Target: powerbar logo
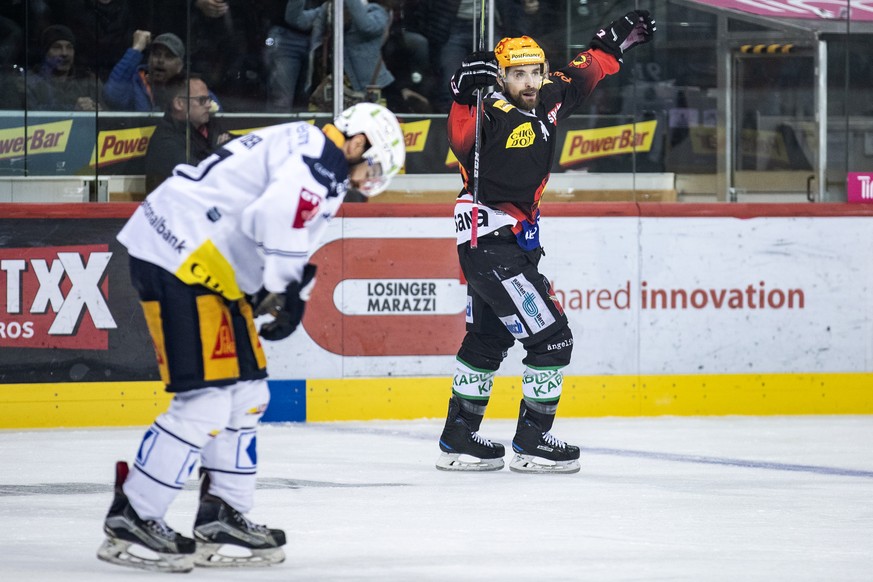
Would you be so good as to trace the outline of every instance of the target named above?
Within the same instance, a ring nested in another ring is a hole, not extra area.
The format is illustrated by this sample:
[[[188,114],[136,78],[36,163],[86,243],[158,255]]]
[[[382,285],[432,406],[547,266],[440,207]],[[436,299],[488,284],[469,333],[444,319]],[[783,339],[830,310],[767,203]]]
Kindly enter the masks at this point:
[[[427,141],[431,122],[431,120],[424,120],[422,121],[409,122],[401,124],[407,153],[424,151],[425,145]]]
[[[0,159],[6,159],[28,155],[65,152],[72,124],[72,120],[58,122],[28,126],[25,134],[25,127],[20,127],[0,130]]]
[[[602,128],[567,132],[559,163],[562,167],[571,166],[577,163],[597,158],[623,154],[646,152],[651,151],[657,120]]]
[[[145,156],[151,138],[157,126],[148,126],[129,129],[99,132],[96,147],[90,161],[90,167],[95,167],[99,160],[99,167],[130,160]]]
[[[91,349],[108,350],[108,330],[117,328],[108,305],[108,279],[106,273],[112,254],[106,245],[81,245],[83,246],[0,249],[0,303],[4,307],[0,314],[0,346],[30,348]]]

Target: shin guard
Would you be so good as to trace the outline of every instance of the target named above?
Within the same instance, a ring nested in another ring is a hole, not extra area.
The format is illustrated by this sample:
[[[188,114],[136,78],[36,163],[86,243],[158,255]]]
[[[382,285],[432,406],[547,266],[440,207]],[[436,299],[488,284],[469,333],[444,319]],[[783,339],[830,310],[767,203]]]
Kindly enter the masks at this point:
[[[266,380],[255,380],[238,383],[228,388],[233,397],[231,417],[227,427],[203,448],[202,455],[203,468],[209,473],[210,479],[208,493],[223,500],[239,512],[246,513],[253,507],[258,460],[257,455],[257,425],[266,410],[270,396]]]
[[[144,435],[136,456],[133,469],[124,484],[123,489],[137,513],[142,519],[162,519],[170,504],[182,488],[199,461],[202,447],[225,426],[230,416],[230,394],[225,388],[211,387],[178,394],[172,400],[168,411],[158,417]]]

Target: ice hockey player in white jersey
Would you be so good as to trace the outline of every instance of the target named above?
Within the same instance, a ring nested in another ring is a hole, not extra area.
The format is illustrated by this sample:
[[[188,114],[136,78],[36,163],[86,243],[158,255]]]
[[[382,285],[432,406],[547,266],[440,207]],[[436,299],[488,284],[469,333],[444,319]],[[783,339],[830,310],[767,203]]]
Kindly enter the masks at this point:
[[[185,572],[196,566],[263,566],[284,561],[285,531],[253,523],[245,516],[253,507],[257,467],[256,428],[269,403],[265,355],[258,336],[273,341],[286,338],[299,326],[315,277],[315,267],[307,261],[350,188],[370,197],[383,191],[406,161],[403,134],[395,115],[379,105],[363,103],[351,107],[321,130],[306,122],[289,123],[257,130],[230,142],[196,166],[177,165],[171,177],[146,198],[117,236],[130,255],[131,280],[139,295],[155,350],[162,381],[174,396],[167,411],[158,416],[142,438],[132,468],[124,461],[117,462],[115,496],[104,523],[105,538],[97,557],[112,563],[150,570]],[[201,493],[192,539],[176,532],[164,522],[167,510],[199,462],[201,478]],[[253,318],[268,314],[274,317],[257,330]]]

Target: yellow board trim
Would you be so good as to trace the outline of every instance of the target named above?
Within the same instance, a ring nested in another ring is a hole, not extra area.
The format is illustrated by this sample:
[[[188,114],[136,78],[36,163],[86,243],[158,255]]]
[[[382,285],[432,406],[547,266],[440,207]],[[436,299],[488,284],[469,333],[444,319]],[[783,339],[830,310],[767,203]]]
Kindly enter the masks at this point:
[[[560,417],[734,415],[852,414],[873,414],[873,374],[869,373],[843,374],[686,375],[682,376],[565,376],[559,411]],[[445,413],[451,392],[451,378],[375,378],[361,379],[311,380],[307,382],[307,421],[370,420],[374,419],[405,420],[442,417]],[[497,377],[486,418],[516,419],[521,393],[521,378]]]
[[[12,384],[0,385],[0,429],[127,426],[141,426],[151,424],[156,416],[167,409],[172,396],[164,390],[164,384],[158,380],[151,382],[28,384]]]
[[[646,416],[852,414],[873,414],[873,373],[838,374],[692,375],[684,376],[565,376],[559,417]],[[172,395],[165,392],[162,382],[126,382],[118,383],[0,384],[0,429],[129,426],[146,426],[167,409]],[[437,378],[390,378],[311,380],[307,382],[307,421],[385,420],[410,420],[424,418],[444,418],[451,391],[451,377]],[[497,377],[486,418],[516,419],[521,392],[521,377]]]

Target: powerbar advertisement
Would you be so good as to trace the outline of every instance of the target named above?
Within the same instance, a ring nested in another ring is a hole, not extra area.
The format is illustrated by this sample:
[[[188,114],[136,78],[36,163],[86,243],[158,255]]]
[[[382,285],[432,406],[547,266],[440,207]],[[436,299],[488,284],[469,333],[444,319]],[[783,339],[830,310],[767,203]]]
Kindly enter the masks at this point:
[[[13,117],[0,118],[0,175],[22,175],[26,168],[29,175],[49,176],[88,175],[98,170],[102,175],[135,175],[144,173],[146,156],[150,141],[160,117],[146,115],[94,117],[82,116],[70,119],[51,114],[42,114],[30,121],[25,129],[22,119]],[[627,165],[626,171],[632,171],[631,159],[633,154],[651,152],[657,121],[596,128],[586,128],[590,121],[572,118],[561,124],[559,138],[562,142],[561,153],[553,168],[555,172],[584,169],[598,171],[597,163],[603,158],[611,158]],[[405,170],[409,174],[456,173],[457,161],[451,153],[446,136],[445,118],[427,118],[403,117],[402,123],[406,144],[407,158]],[[255,123],[250,119],[218,116],[221,127],[236,135],[245,134],[253,128],[253,123],[264,126],[287,122],[288,118],[258,118]],[[301,117],[300,120],[321,125],[327,122],[326,118]]]
[[[682,216],[589,215],[573,216],[561,212],[572,205],[545,206],[540,234],[546,253],[540,264],[570,320],[574,336],[574,358],[565,375],[646,375],[869,372],[873,366],[872,268],[868,255],[873,239],[869,216],[783,216],[710,216],[689,208]],[[343,210],[310,260],[318,265],[318,279],[301,328],[287,340],[265,343],[272,379],[358,378],[398,376],[450,376],[464,331],[466,296],[457,261],[451,208],[411,205],[384,217],[385,206],[354,205]],[[157,380],[153,349],[127,271],[127,254],[114,238],[125,218],[4,218],[0,212],[0,383]],[[514,347],[499,375],[521,374],[520,346]],[[117,205],[128,216],[134,205]]]

